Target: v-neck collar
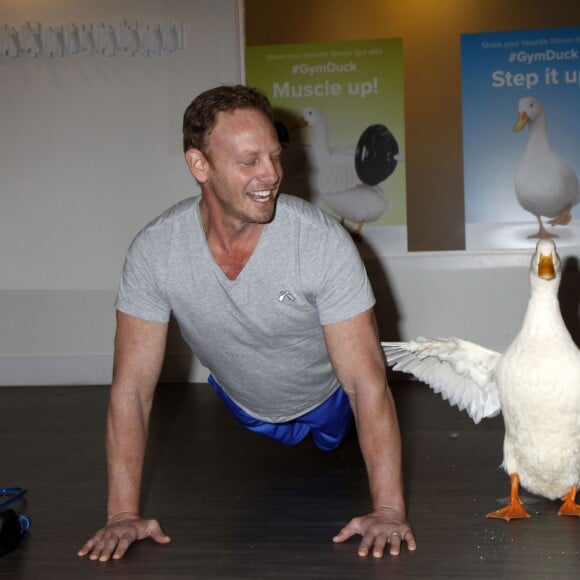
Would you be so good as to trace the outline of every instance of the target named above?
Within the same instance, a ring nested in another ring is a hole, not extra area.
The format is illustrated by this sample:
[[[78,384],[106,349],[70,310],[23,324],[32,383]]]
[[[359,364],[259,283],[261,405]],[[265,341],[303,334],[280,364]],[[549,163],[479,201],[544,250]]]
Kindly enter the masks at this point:
[[[257,253],[262,251],[261,249],[265,242],[270,224],[264,224],[255,248],[242,269],[235,279],[230,279],[221,268],[215,259],[211,251],[203,228],[200,211],[200,203],[202,198],[200,195],[194,208],[194,223],[196,232],[201,238],[203,250],[206,258],[212,266],[215,274],[222,284],[235,285],[249,275],[247,271],[251,271],[253,262]]]

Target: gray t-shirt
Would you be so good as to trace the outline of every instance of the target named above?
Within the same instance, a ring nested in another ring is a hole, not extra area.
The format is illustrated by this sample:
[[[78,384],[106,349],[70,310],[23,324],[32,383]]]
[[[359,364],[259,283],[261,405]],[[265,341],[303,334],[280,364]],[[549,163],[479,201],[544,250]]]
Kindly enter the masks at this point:
[[[228,279],[211,255],[200,220],[198,196],[178,203],[144,228],[135,238],[127,254],[116,304],[118,310],[148,321],[167,322],[173,312],[183,337],[202,364],[208,368],[231,398],[250,415],[267,422],[285,422],[308,412],[326,400],[339,386],[327,353],[321,326],[345,320],[373,307],[375,299],[358,251],[344,228],[320,209],[298,198],[282,194],[278,198],[274,220],[265,226],[254,252],[236,279]]]

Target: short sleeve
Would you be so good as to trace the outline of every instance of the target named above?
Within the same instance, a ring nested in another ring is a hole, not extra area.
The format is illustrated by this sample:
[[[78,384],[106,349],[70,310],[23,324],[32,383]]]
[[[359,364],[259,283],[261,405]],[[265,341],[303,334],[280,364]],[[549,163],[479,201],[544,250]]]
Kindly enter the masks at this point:
[[[318,258],[319,262],[318,272],[320,277],[316,297],[316,303],[320,321],[322,325],[339,322],[360,314],[375,305],[375,298],[361,257],[351,237],[341,225],[337,224],[329,229],[327,239],[321,246]]]
[[[145,229],[136,236],[127,253],[119,286],[116,302],[116,308],[123,312],[144,320],[155,322],[167,322],[170,317],[171,310],[164,286],[164,281],[166,277],[167,250],[162,243],[161,245],[152,231]]]

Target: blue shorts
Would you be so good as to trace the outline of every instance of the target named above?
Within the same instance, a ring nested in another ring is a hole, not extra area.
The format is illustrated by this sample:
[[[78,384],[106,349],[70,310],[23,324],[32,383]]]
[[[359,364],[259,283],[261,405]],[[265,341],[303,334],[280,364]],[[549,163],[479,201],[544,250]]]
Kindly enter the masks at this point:
[[[279,423],[270,423],[262,421],[251,416],[238,406],[226,393],[210,373],[208,380],[239,422],[250,430],[273,439],[285,445],[298,445],[310,432],[317,447],[324,451],[331,451],[335,449],[343,442],[351,427],[353,416],[348,397],[341,387],[323,403],[311,411],[290,421]]]

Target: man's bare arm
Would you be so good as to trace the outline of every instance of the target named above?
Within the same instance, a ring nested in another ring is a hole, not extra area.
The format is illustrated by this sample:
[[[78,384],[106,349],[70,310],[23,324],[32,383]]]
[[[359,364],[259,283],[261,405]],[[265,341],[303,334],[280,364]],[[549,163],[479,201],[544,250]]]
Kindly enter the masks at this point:
[[[81,557],[89,554],[90,559],[103,561],[121,558],[134,541],[148,537],[166,544],[171,539],[164,534],[156,520],[147,520],[140,517],[139,510],[142,471],[148,434],[149,420],[155,389],[158,381],[164,356],[168,324],[145,321],[118,311],[113,375],[107,420],[108,510],[107,524],[85,543],[78,553]]]
[[[334,538],[334,542],[341,542],[356,534],[360,534],[362,538],[358,553],[364,557],[371,551],[376,558],[382,556],[386,545],[390,543],[390,554],[399,554],[401,542],[406,541],[409,549],[416,549],[415,540],[411,529],[406,520],[401,465],[401,441],[395,407],[387,382],[384,356],[380,347],[374,315],[372,309],[345,321],[324,326],[324,333],[329,354],[335,371],[345,391],[349,397],[356,423],[360,446],[366,465],[374,511],[368,515],[352,519]]]

